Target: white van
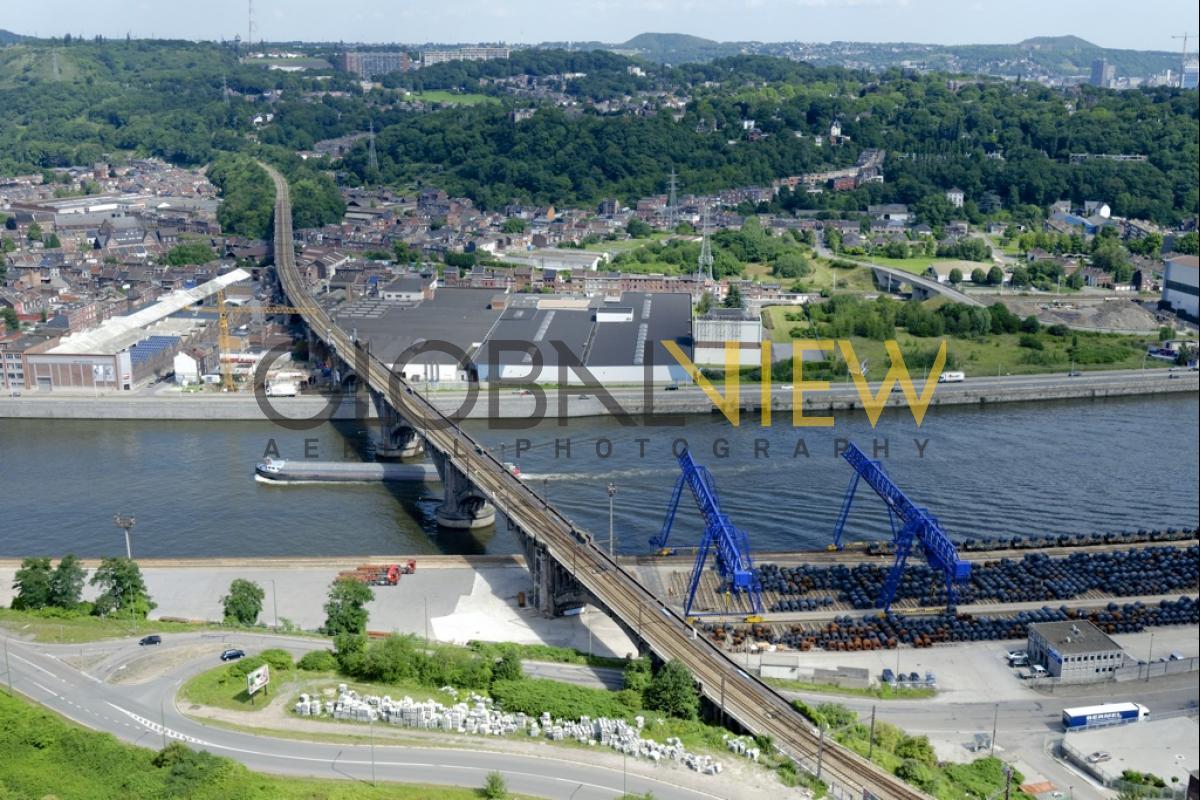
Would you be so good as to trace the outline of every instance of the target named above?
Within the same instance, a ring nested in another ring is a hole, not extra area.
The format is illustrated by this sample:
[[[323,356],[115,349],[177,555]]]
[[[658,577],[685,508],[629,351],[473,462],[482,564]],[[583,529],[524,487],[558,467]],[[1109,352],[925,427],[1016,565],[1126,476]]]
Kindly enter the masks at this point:
[[[948,371],[940,374],[938,381],[940,383],[950,383],[963,382],[965,379],[965,374],[960,371]]]

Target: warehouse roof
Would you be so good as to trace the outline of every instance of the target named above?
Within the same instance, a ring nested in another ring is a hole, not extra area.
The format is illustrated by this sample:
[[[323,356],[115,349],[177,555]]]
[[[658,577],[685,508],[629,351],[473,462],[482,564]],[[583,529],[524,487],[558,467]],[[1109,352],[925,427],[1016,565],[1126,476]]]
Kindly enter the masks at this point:
[[[360,300],[340,310],[337,315],[339,327],[356,334],[358,338],[369,342],[372,354],[389,364],[393,364],[406,349],[420,341],[442,341],[451,343],[469,354],[473,346],[481,342],[501,312],[490,307],[495,289],[455,288],[439,288],[431,301],[427,299],[415,304],[400,305],[382,300]],[[420,358],[421,363],[451,363],[455,361],[449,354],[430,352]]]
[[[233,284],[251,277],[250,273],[239,268],[225,274],[194,288],[177,290],[156,303],[129,315],[110,318],[97,327],[66,337],[47,353],[82,355],[110,355],[120,352],[145,337],[149,333],[161,334],[166,331],[148,329],[152,326],[174,329],[184,325],[191,327],[193,323],[183,320],[167,322],[166,318],[199,302]]]
[[[1121,646],[1092,623],[1085,620],[1036,623],[1029,625],[1031,633],[1036,631],[1059,655],[1071,655],[1122,650]]]

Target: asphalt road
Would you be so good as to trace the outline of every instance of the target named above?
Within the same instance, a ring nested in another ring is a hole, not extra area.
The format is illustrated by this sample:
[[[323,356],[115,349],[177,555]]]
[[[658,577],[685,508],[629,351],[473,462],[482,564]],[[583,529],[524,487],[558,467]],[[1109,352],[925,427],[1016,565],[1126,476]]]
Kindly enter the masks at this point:
[[[463,736],[463,749],[383,744],[370,746],[282,739],[206,725],[179,712],[173,699],[184,680],[217,664],[216,656],[225,646],[238,646],[250,651],[270,646],[283,647],[297,655],[327,645],[323,640],[252,634],[197,633],[164,636],[164,645],[140,649],[135,639],[71,645],[36,644],[5,638],[13,688],[38,703],[92,729],[108,732],[127,742],[156,749],[173,739],[241,762],[252,769],[269,773],[362,781],[387,781],[480,787],[489,771],[501,772],[512,792],[548,798],[574,797],[578,800],[608,800],[625,792],[650,793],[666,800],[690,800],[731,796],[728,782],[720,778],[702,780],[712,783],[712,793],[680,785],[678,773],[633,762],[628,772],[578,760],[569,749],[549,757],[469,749],[471,740]],[[173,648],[194,648],[211,644],[211,653],[191,657],[161,676],[143,683],[117,684],[107,682],[143,659],[163,658]],[[573,673],[585,682],[607,683],[615,670],[572,670],[569,666],[536,664],[530,673],[561,679]],[[85,672],[63,662],[81,654],[94,660]]]

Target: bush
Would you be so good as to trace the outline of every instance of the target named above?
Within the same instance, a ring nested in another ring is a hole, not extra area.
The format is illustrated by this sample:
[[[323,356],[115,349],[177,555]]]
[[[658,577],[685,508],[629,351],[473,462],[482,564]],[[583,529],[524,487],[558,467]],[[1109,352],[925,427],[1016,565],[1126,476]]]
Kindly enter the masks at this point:
[[[924,790],[929,791],[937,781],[938,777],[936,770],[914,759],[906,759],[896,768],[895,773],[900,778]]]
[[[503,800],[508,797],[508,792],[506,783],[501,773],[494,771],[487,774],[482,792],[484,797],[488,800]]]
[[[338,667],[338,663],[336,658],[329,650],[319,650],[306,653],[297,661],[297,666],[300,670],[315,672],[335,671]]]
[[[575,720],[581,716],[619,718],[628,719],[641,711],[636,701],[632,702],[628,692],[613,693],[602,689],[595,689],[542,679],[525,679],[518,681],[496,681],[491,688],[491,696],[507,711],[535,716],[547,711],[552,717]]]
[[[1036,350],[1044,350],[1044,344],[1040,338],[1034,334],[1026,333],[1020,335],[1019,342],[1019,346],[1025,348]]]
[[[250,656],[241,659],[228,666],[226,672],[229,677],[234,678],[244,678],[251,672],[257,669],[268,662],[260,656]]]
[[[287,651],[279,648],[272,648],[262,651],[258,656],[268,664],[273,671],[288,671],[295,667],[291,654]]]

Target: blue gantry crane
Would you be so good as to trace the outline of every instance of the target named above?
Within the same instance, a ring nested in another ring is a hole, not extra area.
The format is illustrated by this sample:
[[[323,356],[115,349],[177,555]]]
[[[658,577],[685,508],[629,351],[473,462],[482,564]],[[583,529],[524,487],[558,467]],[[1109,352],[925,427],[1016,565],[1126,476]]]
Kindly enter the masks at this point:
[[[685,483],[690,489],[705,524],[703,539],[698,550],[684,605],[685,616],[693,616],[692,609],[700,580],[711,550],[715,550],[715,567],[724,584],[723,591],[731,593],[745,593],[755,614],[763,612],[760,580],[755,572],[746,534],[734,526],[727,516],[722,512],[711,473],[703,466],[696,463],[686,448],[677,457],[681,473],[676,483],[664,522],[659,534],[649,541],[659,551],[666,551],[672,527]]]
[[[864,479],[875,491],[887,506],[895,551],[895,561],[886,578],[877,606],[888,611],[898,589],[906,562],[915,541],[920,540],[930,565],[944,575],[948,603],[953,606],[955,599],[954,583],[968,580],[972,571],[970,563],[959,558],[956,546],[942,529],[937,519],[925,509],[915,505],[890,478],[879,461],[870,459],[854,443],[850,443],[842,455],[855,471],[847,490],[834,532],[834,546],[839,550],[843,549],[842,534],[859,481]]]

